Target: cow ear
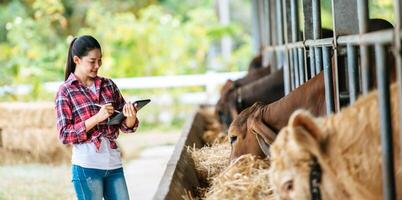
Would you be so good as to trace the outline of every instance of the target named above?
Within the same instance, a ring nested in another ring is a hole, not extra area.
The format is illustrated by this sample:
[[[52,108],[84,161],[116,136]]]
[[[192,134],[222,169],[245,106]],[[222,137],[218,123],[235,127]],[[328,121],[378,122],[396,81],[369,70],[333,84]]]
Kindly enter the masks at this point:
[[[314,118],[308,111],[304,110],[297,110],[290,117],[288,125],[292,127],[301,127],[307,131],[311,136],[317,140],[323,139],[320,136],[320,130]]]

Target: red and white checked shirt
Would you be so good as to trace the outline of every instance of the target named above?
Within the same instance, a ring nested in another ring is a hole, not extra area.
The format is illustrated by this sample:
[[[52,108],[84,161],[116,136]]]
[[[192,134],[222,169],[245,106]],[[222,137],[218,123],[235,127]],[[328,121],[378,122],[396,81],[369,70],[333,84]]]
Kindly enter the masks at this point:
[[[106,123],[100,123],[87,132],[84,121],[96,114],[101,109],[94,104],[102,104],[111,103],[115,109],[121,111],[125,103],[125,101],[118,88],[112,80],[101,77],[96,77],[94,81],[96,92],[95,93],[78,81],[74,74],[72,72],[69,77],[60,87],[55,98],[55,108],[57,116],[57,127],[59,134],[59,138],[63,144],[76,144],[93,142],[99,151],[101,141],[100,137],[102,136],[110,140],[111,149],[116,149],[117,145],[115,142],[119,134],[119,129],[127,133],[135,132],[139,123],[137,118],[134,128],[128,128],[125,124],[108,126]]]

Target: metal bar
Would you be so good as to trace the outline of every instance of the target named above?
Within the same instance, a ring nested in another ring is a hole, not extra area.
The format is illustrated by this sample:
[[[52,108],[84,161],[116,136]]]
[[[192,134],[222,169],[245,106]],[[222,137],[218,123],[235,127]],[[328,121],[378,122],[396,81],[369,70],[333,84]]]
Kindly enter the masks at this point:
[[[291,77],[290,58],[289,52],[286,47],[286,46],[288,43],[288,31],[287,12],[287,2],[290,0],[282,0],[282,16],[284,27],[284,37],[285,47],[284,51],[285,53],[284,78],[285,82],[284,86],[285,90],[285,95],[287,95],[291,90],[291,85],[292,81]]]
[[[271,23],[269,22],[271,22],[270,18],[271,20],[270,9],[270,0],[264,0],[266,1],[265,5],[266,4],[264,8],[265,8],[266,18],[266,28],[267,46],[272,45],[271,34]]]
[[[322,46],[332,46],[333,44],[333,38],[327,38],[323,39],[309,40],[307,40],[304,42],[305,46],[311,47]]]
[[[356,0],[332,0],[332,9],[333,21],[334,29],[333,29],[336,34],[336,36],[352,34],[357,34],[358,32],[358,27],[357,6]]]
[[[283,24],[282,18],[283,20],[282,11],[282,0],[276,0],[276,21],[277,29],[276,27],[277,33],[277,39],[278,45],[283,44],[283,28],[282,24]]]
[[[298,13],[298,7],[297,0],[291,0],[290,4],[291,12],[291,22],[292,38],[292,42],[294,42],[298,41],[299,24]]]
[[[294,90],[295,88],[295,83],[294,68],[294,64],[293,49],[288,49],[289,55],[289,68],[291,85],[290,86],[291,90]]]
[[[390,43],[394,41],[393,38],[394,32],[393,28],[388,30],[384,30],[367,33],[361,35],[357,34],[353,35],[341,36],[337,39],[337,43],[343,45],[352,44],[356,45],[363,44],[369,45],[376,44],[381,44]]]
[[[334,62],[332,67],[333,69],[333,78],[335,79],[334,82],[334,98],[335,110],[337,113],[340,109],[340,95],[339,91],[338,64],[337,58],[338,54],[337,50],[338,46],[336,38],[338,34],[337,32],[336,25],[337,20],[334,18],[336,18],[335,9],[336,11],[335,6],[337,6],[336,2],[335,1],[337,0],[331,0],[331,9],[333,16],[332,18],[333,24],[334,37],[333,46],[334,55],[333,56]]]
[[[299,72],[299,64],[298,53],[296,48],[294,48],[293,50],[292,48],[293,56],[293,60],[294,58],[293,64],[293,68],[295,80],[295,88],[299,87],[300,83]]]
[[[322,52],[320,48],[322,47],[314,47],[315,61],[315,71],[317,75],[322,69],[322,54],[321,56]]]
[[[304,0],[303,3],[303,9],[304,23],[303,38],[304,40],[313,39],[313,30],[312,23],[313,25],[312,18],[313,20],[312,13],[312,1],[309,0],[309,1]]]
[[[357,3],[358,14],[359,32],[361,34],[367,32],[368,28],[368,0],[358,0]]]
[[[293,0],[284,0],[285,3],[283,5],[285,11],[283,12],[284,18],[285,16],[284,21],[286,21],[286,25],[285,28],[287,31],[285,35],[285,44],[292,42],[292,25],[291,18],[292,20],[291,11],[291,1]]]
[[[395,180],[394,174],[393,153],[392,133],[391,114],[390,102],[389,75],[389,68],[385,64],[385,48],[380,44],[376,44],[375,49],[378,89],[379,103],[380,107],[381,133],[381,150],[383,158],[382,163],[383,177],[383,181],[384,200],[392,200],[396,199]]]
[[[288,50],[285,50],[284,52],[285,54],[284,59],[285,57],[284,68],[284,74],[283,72],[284,78],[284,83],[285,95],[289,94],[291,90],[291,86],[290,71],[289,57],[289,53]]]
[[[299,48],[298,50],[297,48],[298,53],[299,65],[299,82],[301,86],[305,81],[306,80],[305,77],[305,72],[304,68],[305,64],[304,59],[304,53],[303,48]]]
[[[313,28],[313,39],[317,39],[321,38],[321,21],[320,4],[320,0],[312,0],[312,4]]]
[[[309,48],[310,65],[310,78],[312,78],[316,75],[315,68],[315,63],[314,48],[312,47]]]
[[[326,107],[327,113],[328,115],[334,112],[334,103],[333,88],[332,69],[330,60],[329,47],[323,47],[322,50],[323,55],[324,75],[325,93],[326,103]]]
[[[356,58],[357,60],[356,53],[356,48],[353,46],[348,44],[347,49],[348,71],[349,94],[350,99],[350,103],[352,103],[356,101],[358,94],[358,90],[359,86],[358,81],[358,72]]]
[[[360,65],[362,76],[362,88],[363,94],[367,94],[370,88],[369,84],[370,82],[370,75],[368,57],[368,48],[367,46],[362,44],[361,46],[360,44]],[[357,3],[358,13],[359,33],[359,34],[363,34],[367,32],[368,28],[368,0],[358,0]]]
[[[370,85],[370,65],[371,65],[368,60],[368,47],[365,45],[360,45],[360,64],[362,76],[362,90],[363,94],[367,94],[369,91],[371,86]]]
[[[393,30],[387,30],[383,31],[378,31],[374,32],[366,33],[362,35],[357,35],[339,36],[337,42],[338,44],[345,45],[350,44],[354,45],[358,45],[362,43],[366,45],[372,45],[378,43],[384,44],[386,43],[390,43],[394,42],[393,36],[394,32]],[[290,43],[286,44],[288,48],[294,48],[313,47],[332,46],[334,41],[333,38],[324,38],[326,39],[309,40]],[[278,46],[275,46],[267,47],[271,49],[274,48],[285,49],[285,46],[281,45],[276,45]],[[402,35],[400,38],[402,39]]]
[[[400,107],[399,114],[400,112],[399,120],[399,124],[402,124],[402,73],[402,69],[401,40],[398,38],[401,38],[401,34],[400,29],[401,31],[402,15],[402,4],[400,0],[394,0],[394,4],[395,22],[395,38],[396,38],[394,42],[395,54],[396,62],[397,76],[399,88],[399,103]],[[401,129],[400,136],[400,144],[402,144],[402,131]],[[402,148],[400,151],[400,160],[402,160]],[[402,171],[402,165],[400,167]]]
[[[277,30],[276,32],[277,26],[277,19],[276,4],[276,0],[268,0],[269,2],[269,12],[270,22],[269,31],[271,35],[271,44],[269,45],[277,45]]]

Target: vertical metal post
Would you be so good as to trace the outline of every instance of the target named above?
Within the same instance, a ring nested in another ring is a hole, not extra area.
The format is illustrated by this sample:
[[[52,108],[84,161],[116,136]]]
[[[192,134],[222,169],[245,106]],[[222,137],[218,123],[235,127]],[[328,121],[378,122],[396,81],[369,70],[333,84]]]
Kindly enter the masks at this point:
[[[283,25],[282,6],[282,0],[276,0],[276,22],[277,28],[276,26],[277,36],[277,44],[279,45],[283,44],[283,28],[282,23]]]
[[[323,55],[324,75],[325,90],[326,106],[327,113],[328,115],[334,112],[334,105],[333,88],[332,69],[330,60],[329,47],[323,47],[322,50]]]
[[[297,0],[290,0],[290,13],[291,33],[291,40],[292,42],[296,42],[298,39],[299,26],[298,17],[298,11]],[[299,82],[298,63],[298,57],[296,48],[292,48],[294,49],[291,49],[293,61],[292,68],[293,81],[292,81],[294,84],[292,88],[294,89],[298,87],[299,86]]]
[[[265,0],[265,5],[264,10],[265,10],[264,14],[265,12],[266,29],[266,38],[267,36],[266,45],[268,46],[272,44],[271,35],[271,25],[270,21],[271,23],[270,16],[271,16],[270,13],[271,9],[270,8],[270,0]]]
[[[314,48],[312,47],[309,48],[310,65],[310,78],[313,78],[315,75],[316,74],[315,69],[315,57]]]
[[[369,68],[370,68],[368,60],[368,49],[367,45],[360,45],[360,65],[362,76],[362,88],[363,94],[367,94],[370,89],[370,84],[369,86],[370,80],[370,72]],[[367,32],[368,28],[367,26],[368,24],[368,0],[358,0],[357,3],[358,13],[359,33],[359,34],[363,34]]]
[[[299,78],[299,62],[297,48],[293,48],[292,50],[293,54],[293,60],[294,58],[293,64],[293,68],[295,79],[295,88],[299,87],[300,83]]]
[[[287,49],[286,48],[283,52],[284,60],[283,58],[284,63],[283,67],[284,67],[283,71],[284,81],[284,87],[285,95],[289,94],[291,90],[291,85],[290,68],[290,64],[289,53]]]
[[[298,51],[299,67],[299,82],[301,86],[305,81],[306,81],[304,77],[305,77],[305,72],[304,68],[305,64],[304,59],[304,53],[303,48],[299,48]]]
[[[303,40],[306,40],[313,39],[313,29],[312,24],[313,26],[312,7],[312,1],[310,0],[304,0],[303,2],[302,0],[303,6],[304,27],[303,34]],[[309,78],[314,76],[314,71],[316,70],[312,70],[314,67],[314,63],[313,59],[314,55],[312,50],[311,49],[313,48],[305,48],[304,51],[304,64],[305,68],[303,67],[305,72],[304,77],[304,81],[307,81]]]
[[[313,25],[312,6],[312,1],[310,0],[304,0],[303,3],[303,8],[304,24],[303,39],[306,40],[313,39]]]
[[[380,109],[381,131],[381,144],[383,160],[382,164],[383,176],[383,182],[384,200],[392,200],[396,199],[395,180],[394,174],[393,151],[392,135],[391,112],[390,104],[389,73],[389,68],[385,64],[385,48],[380,44],[376,44],[375,47],[376,65],[376,69],[378,85],[378,92]]]
[[[338,65],[337,56],[338,58],[337,45],[336,36],[338,35],[337,31],[335,27],[336,18],[335,13],[335,7],[336,3],[335,0],[331,0],[331,8],[332,14],[333,30],[334,34],[333,35],[333,58],[332,56],[333,62],[333,67],[332,65],[334,84],[334,104],[335,112],[338,112],[340,109],[340,98],[339,87],[339,83],[338,74],[339,76],[338,69]]]
[[[320,5],[320,0],[312,0],[312,7],[313,25],[313,37],[314,39],[318,39],[321,38],[321,22]]]
[[[401,39],[401,34],[400,29],[401,31],[402,15],[402,4],[400,0],[394,0],[395,22],[396,20],[395,27],[395,46],[395,52],[396,64],[397,74],[399,89],[399,103],[400,107],[399,114],[400,112],[399,120],[400,118],[399,124],[402,124],[402,67],[401,42],[400,37]],[[400,144],[402,144],[402,131],[401,129],[400,136]],[[400,158],[402,161],[402,148],[400,154],[401,158]],[[402,166],[400,166],[400,170],[402,170]]]
[[[312,0],[312,4],[313,30],[313,39],[317,39],[321,38],[321,23],[320,4],[320,0]],[[314,48],[315,60],[316,64],[315,65],[315,73],[318,74],[322,69],[322,65],[321,50],[317,47]]]
[[[322,58],[321,54],[322,52],[320,48],[321,47],[314,47],[315,61],[315,71],[317,75],[322,69]]]
[[[295,89],[296,87],[295,79],[294,68],[295,64],[294,62],[293,49],[288,49],[289,55],[289,69],[290,81],[290,85],[291,91]]]
[[[298,41],[299,30],[299,26],[298,7],[297,0],[291,0],[290,4],[291,12],[291,22],[292,38],[292,42],[294,42]]]
[[[288,49],[286,48],[284,52],[285,52],[285,57],[284,74],[284,78],[285,82],[284,86],[285,90],[285,95],[287,95],[291,90],[291,76],[290,71],[291,73],[290,66],[290,57]],[[282,0],[282,12],[284,28],[284,38],[285,46],[288,42],[289,34],[287,15],[287,11],[289,6],[289,0]]]
[[[357,11],[357,5],[356,0],[350,1],[352,0],[332,0],[333,12],[332,11],[334,22],[334,29],[336,32],[337,36],[341,35],[350,34],[356,34],[360,31],[358,30]]]
[[[276,40],[276,44],[279,45],[283,44],[283,25],[282,4],[282,0],[276,0],[275,3],[275,18]],[[277,63],[279,66],[280,67],[284,67],[285,70],[287,68],[283,65],[285,65],[285,61],[286,55],[284,51],[278,51],[277,53],[276,51],[277,59]],[[287,90],[286,87],[287,87],[286,84],[287,81],[284,77],[285,83],[285,95]],[[285,74],[284,72],[284,76],[285,78]]]
[[[349,44],[348,43],[347,47],[348,71],[348,77],[349,89],[350,103],[352,103],[356,101],[358,94],[358,87],[359,89],[358,80],[358,72],[356,60],[356,48],[353,46]]]

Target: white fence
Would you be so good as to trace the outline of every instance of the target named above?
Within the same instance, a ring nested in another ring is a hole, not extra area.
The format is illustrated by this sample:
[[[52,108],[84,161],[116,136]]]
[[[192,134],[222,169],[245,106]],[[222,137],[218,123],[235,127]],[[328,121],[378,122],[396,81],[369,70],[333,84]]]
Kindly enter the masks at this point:
[[[155,76],[149,77],[127,78],[117,78],[113,80],[120,89],[136,89],[159,88],[185,87],[190,86],[205,86],[206,90],[204,93],[187,94],[182,98],[184,102],[203,103],[215,103],[218,97],[218,92],[217,88],[227,80],[230,79],[234,80],[244,76],[247,73],[243,71],[241,72],[230,72],[220,73],[210,72],[203,74],[184,75],[168,76]],[[20,95],[25,95],[31,93],[32,89],[32,85],[19,85],[15,86],[6,86],[0,87],[0,96],[8,93]],[[44,90],[51,92],[56,92],[61,84],[63,82],[52,82],[44,83],[43,86]]]

